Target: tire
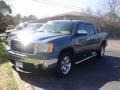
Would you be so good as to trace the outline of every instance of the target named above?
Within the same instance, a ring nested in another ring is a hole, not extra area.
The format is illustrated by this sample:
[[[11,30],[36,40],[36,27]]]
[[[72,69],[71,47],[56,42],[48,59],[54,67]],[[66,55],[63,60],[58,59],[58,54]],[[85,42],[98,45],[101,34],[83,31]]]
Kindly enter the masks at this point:
[[[105,45],[101,45],[100,49],[97,51],[97,56],[98,58],[102,58],[104,56],[105,52]]]
[[[73,62],[72,58],[73,59],[71,54],[67,52],[63,52],[65,53],[62,53],[62,55],[60,55],[57,66],[57,75],[61,77],[65,77],[70,74],[71,71],[73,67],[73,63],[72,60]]]

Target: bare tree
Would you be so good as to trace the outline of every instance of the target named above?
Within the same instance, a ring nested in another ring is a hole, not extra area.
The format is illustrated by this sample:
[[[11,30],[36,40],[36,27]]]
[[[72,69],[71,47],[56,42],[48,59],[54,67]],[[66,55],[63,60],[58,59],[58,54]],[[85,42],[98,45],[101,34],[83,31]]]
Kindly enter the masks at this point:
[[[110,11],[114,13],[118,13],[120,10],[120,0],[108,0],[108,7]]]
[[[116,23],[117,22],[118,24],[119,20],[118,20],[120,13],[120,0],[103,0],[99,3],[102,3],[100,8],[98,9],[101,11],[97,12],[98,14],[102,14],[105,21],[109,22],[109,24]],[[103,4],[103,2],[104,2],[104,3]],[[101,10],[101,8],[102,8],[102,9]],[[100,12],[101,13],[99,13],[99,12]]]

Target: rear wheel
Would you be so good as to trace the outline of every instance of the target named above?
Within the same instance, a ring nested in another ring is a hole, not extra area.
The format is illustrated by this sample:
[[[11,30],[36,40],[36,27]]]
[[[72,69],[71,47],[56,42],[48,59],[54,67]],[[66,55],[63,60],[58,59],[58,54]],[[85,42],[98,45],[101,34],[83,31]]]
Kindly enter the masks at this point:
[[[73,66],[72,59],[72,55],[70,53],[66,52],[62,54],[59,59],[57,67],[57,71],[58,75],[64,77],[68,75],[70,73]]]
[[[104,56],[105,52],[105,46],[103,44],[98,51],[97,54],[97,56],[101,58],[102,57]]]

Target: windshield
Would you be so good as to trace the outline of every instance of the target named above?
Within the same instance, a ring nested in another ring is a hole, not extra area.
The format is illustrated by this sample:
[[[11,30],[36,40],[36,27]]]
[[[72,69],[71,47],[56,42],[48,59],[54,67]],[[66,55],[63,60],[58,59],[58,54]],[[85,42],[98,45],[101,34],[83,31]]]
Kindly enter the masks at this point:
[[[65,34],[72,34],[72,31],[74,26],[72,22],[49,22],[46,24],[37,31],[44,32],[54,33]]]
[[[23,29],[28,30],[35,30],[39,29],[42,25],[43,24],[30,24],[28,25]]]

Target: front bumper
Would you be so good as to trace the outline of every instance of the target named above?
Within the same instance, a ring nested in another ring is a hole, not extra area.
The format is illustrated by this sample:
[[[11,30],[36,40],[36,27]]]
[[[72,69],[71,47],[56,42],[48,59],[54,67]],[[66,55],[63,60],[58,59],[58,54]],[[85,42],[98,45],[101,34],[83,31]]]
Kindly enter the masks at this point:
[[[10,47],[6,46],[6,50],[7,54],[9,57],[12,63],[15,65],[15,62],[22,62],[23,63],[23,67],[26,67],[26,64],[28,64],[32,66],[34,68],[39,68],[39,66],[43,66],[41,67],[45,69],[46,68],[47,68],[51,69],[56,67],[58,59],[56,58],[46,60],[36,57],[38,58],[33,58],[36,56],[34,55],[35,56],[31,55],[33,56],[23,54],[17,53],[9,48]]]

